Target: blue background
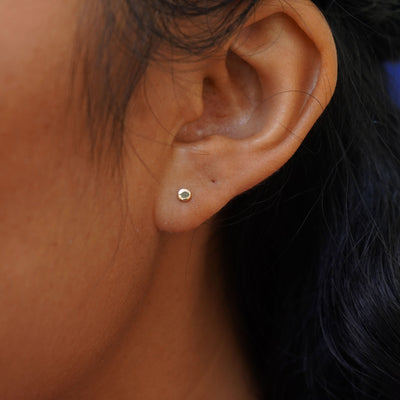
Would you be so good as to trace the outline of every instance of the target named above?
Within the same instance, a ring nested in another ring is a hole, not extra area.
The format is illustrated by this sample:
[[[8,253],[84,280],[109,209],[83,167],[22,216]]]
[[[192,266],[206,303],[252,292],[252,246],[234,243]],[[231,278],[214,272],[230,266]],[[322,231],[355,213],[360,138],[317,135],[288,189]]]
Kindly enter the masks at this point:
[[[396,101],[399,106],[400,106],[400,62],[396,62],[398,63],[387,63],[385,66],[390,78],[391,85],[390,86],[390,90],[392,95]]]

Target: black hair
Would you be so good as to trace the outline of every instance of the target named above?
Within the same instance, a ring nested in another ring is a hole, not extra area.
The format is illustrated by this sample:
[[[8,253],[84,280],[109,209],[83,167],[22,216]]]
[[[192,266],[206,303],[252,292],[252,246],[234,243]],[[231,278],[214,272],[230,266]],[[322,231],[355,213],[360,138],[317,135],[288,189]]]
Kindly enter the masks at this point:
[[[262,399],[398,399],[400,395],[400,115],[388,93],[388,84],[383,65],[383,59],[397,57],[400,51],[400,1],[358,1],[344,0],[319,3],[331,27],[337,44],[339,70],[338,85],[332,101],[294,157],[280,170],[262,184],[231,202],[222,213],[219,228],[227,261],[225,270],[232,300],[236,304],[238,325],[261,389]]]
[[[227,289],[240,336],[259,386],[259,398],[273,400],[377,399],[396,400],[400,397],[400,120],[398,110],[388,94],[388,84],[382,61],[400,56],[400,0],[317,0],[317,4],[328,20],[337,44],[339,68],[338,85],[332,101],[297,152],[287,164],[263,183],[236,198],[220,212],[215,231],[221,243]],[[258,0],[148,0],[144,2],[120,0],[115,2],[100,2],[96,14],[103,32],[92,53],[88,49],[83,58],[92,66],[85,69],[88,92],[87,108],[90,119],[102,115],[101,123],[111,120],[114,144],[120,149],[123,145],[123,124],[126,107],[150,59],[163,56],[157,52],[161,43],[168,43],[179,55],[204,56],[224,42],[245,20],[257,4]],[[188,36],[178,30],[180,19],[202,21],[205,16],[207,21],[195,36]]]

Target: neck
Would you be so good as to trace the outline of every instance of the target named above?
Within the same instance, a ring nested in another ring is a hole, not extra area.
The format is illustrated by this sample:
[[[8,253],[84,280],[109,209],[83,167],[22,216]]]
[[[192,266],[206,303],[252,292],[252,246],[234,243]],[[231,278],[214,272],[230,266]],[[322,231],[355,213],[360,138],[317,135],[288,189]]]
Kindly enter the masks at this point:
[[[218,267],[217,257],[208,257],[206,250],[210,233],[209,227],[203,226],[195,232],[179,235],[165,235],[161,240],[152,283],[140,308],[135,314],[124,335],[110,352],[109,358],[98,371],[86,380],[85,385],[79,388],[72,397],[82,399],[159,399],[184,400],[217,399],[242,400],[256,398],[251,393],[252,385],[247,366],[235,336],[226,301],[223,295],[222,283]]]

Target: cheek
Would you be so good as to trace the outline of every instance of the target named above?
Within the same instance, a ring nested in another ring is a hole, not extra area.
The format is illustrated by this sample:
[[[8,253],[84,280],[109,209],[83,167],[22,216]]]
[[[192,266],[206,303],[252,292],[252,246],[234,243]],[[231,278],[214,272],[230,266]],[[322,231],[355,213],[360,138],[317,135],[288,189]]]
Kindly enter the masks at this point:
[[[65,140],[69,132],[50,126],[41,130],[34,122],[31,127],[22,127],[13,135],[7,133],[8,140],[1,142],[0,173],[0,399],[22,399],[45,398],[44,388],[54,395],[61,386],[71,383],[90,368],[95,368],[113,342],[129,323],[150,278],[152,259],[155,249],[155,234],[152,230],[150,209],[146,205],[146,190],[133,206],[135,213],[125,210],[120,183],[104,176],[100,177],[84,156],[78,154],[72,140]]]
[[[71,197],[69,192],[64,190],[63,204],[59,205],[60,197],[49,199],[44,209],[38,195],[26,202],[19,199],[16,203],[24,209],[15,206],[12,218],[7,218],[1,229],[0,240],[0,399],[13,399],[47,398],[44,387],[51,399],[63,386],[72,384],[80,375],[97,366],[100,360],[104,360],[106,351],[130,323],[134,311],[143,294],[149,279],[150,267],[154,250],[151,233],[144,231],[145,221],[136,221],[142,235],[136,235],[128,229],[112,201],[102,204]],[[128,235],[133,244],[126,243]],[[41,190],[46,191],[47,187],[37,186]]]
[[[141,187],[141,195],[133,206],[135,213],[125,210],[120,183],[99,174],[93,167],[85,151],[79,152],[70,131],[60,124],[58,118],[38,115],[27,123],[24,113],[1,125],[0,158],[0,400],[57,398],[56,392],[64,386],[71,384],[88,370],[95,368],[113,342],[128,324],[150,278],[152,258],[155,251],[155,234],[151,229],[151,209],[147,206],[145,184],[138,181],[133,186]],[[81,137],[87,136],[88,132],[79,132]]]
[[[57,12],[57,2],[38,0],[34,4],[30,1],[0,2],[0,122],[0,399],[5,400],[57,398],[57,392],[97,365],[113,342],[129,323],[150,278],[152,258],[155,251],[155,233],[150,222],[152,216],[146,202],[147,192],[143,188],[131,214],[124,210],[120,183],[100,175],[91,165],[83,138],[89,134],[79,128],[71,114],[67,113],[69,85],[72,33],[62,29],[73,22],[61,19]],[[25,22],[17,18],[18,14],[30,16]],[[132,186],[147,187],[139,179]]]

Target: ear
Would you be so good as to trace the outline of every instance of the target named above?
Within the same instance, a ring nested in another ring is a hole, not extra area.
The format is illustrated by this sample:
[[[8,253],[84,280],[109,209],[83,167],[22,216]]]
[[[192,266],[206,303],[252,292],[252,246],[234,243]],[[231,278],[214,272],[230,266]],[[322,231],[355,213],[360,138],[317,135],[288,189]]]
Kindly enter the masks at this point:
[[[186,121],[180,126],[169,150],[165,171],[159,186],[155,204],[155,221],[158,228],[164,231],[177,232],[193,229],[205,222],[234,197],[267,178],[281,167],[295,152],[330,100],[336,83],[337,73],[336,49],[330,30],[324,17],[310,0],[280,2],[271,0],[261,4],[241,30],[217,56],[202,65],[201,75],[197,69],[190,81],[202,87],[202,113],[193,121]],[[184,202],[178,200],[177,193],[182,188],[190,189],[192,196],[191,201]],[[199,102],[198,92],[193,91],[192,103]]]

